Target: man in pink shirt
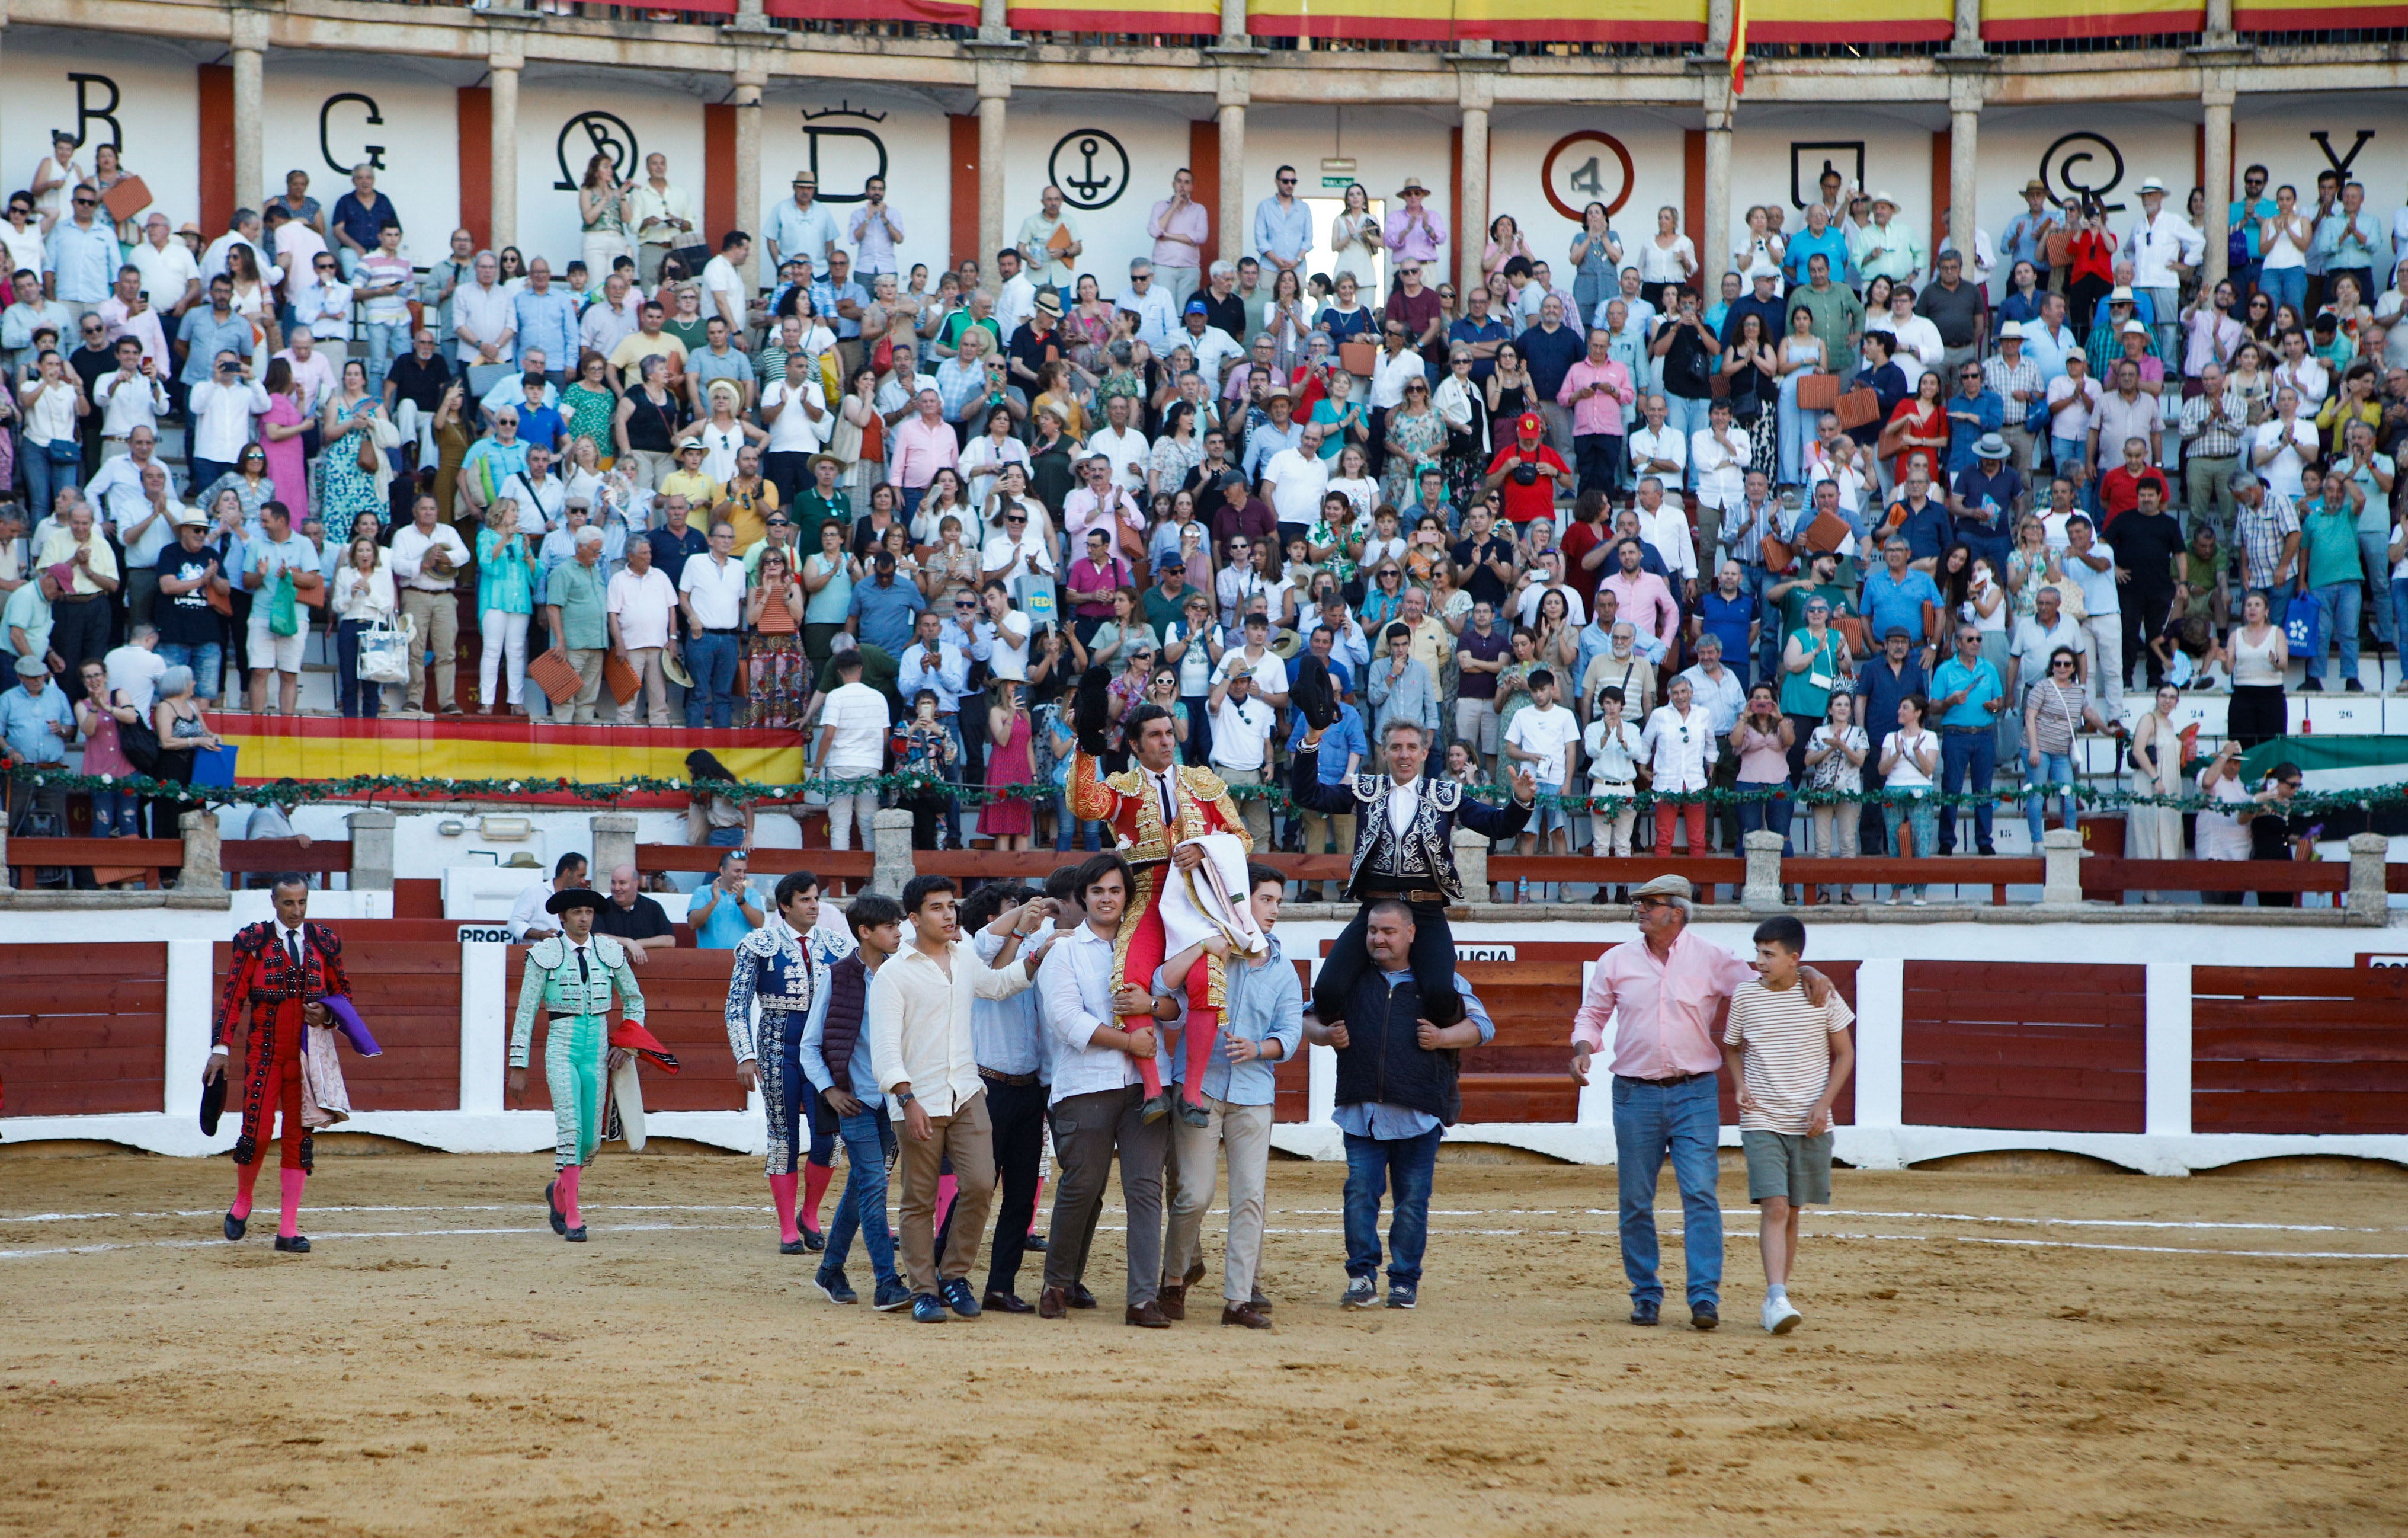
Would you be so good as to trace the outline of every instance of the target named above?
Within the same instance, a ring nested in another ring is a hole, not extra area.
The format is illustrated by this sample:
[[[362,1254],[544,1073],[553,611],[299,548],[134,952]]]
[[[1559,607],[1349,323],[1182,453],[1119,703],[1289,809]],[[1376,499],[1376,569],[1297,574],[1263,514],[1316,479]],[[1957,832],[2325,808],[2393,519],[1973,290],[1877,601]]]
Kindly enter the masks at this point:
[[[1447,227],[1438,212],[1424,206],[1428,190],[1417,176],[1408,176],[1398,194],[1403,206],[1391,210],[1384,222],[1382,234],[1398,275],[1406,265],[1435,263],[1440,248],[1447,243]]]
[[[1574,1020],[1571,1076],[1585,1086],[1592,1055],[1604,1049],[1607,1023],[1616,1027],[1611,1059],[1623,1259],[1631,1290],[1633,1325],[1657,1324],[1662,1296],[1654,1211],[1658,1176],[1669,1152],[1684,1206],[1687,1301],[1695,1329],[1716,1328],[1724,1242],[1717,1188],[1719,1024],[1733,992],[1752,976],[1752,968],[1713,943],[1687,933],[1694,891],[1687,878],[1667,874],[1635,888],[1632,902],[1641,938],[1609,949],[1596,965]],[[1819,1006],[1829,991],[1828,978],[1801,968],[1810,1001]]]
[[[1618,615],[1656,636],[1665,645],[1667,656],[1676,656],[1675,643],[1680,623],[1679,608],[1664,578],[1643,570],[1644,548],[1637,537],[1622,538],[1613,550],[1617,567],[1599,585],[1616,594]]]
[[[896,425],[888,457],[888,481],[902,490],[904,517],[910,518],[934,474],[940,468],[958,467],[959,440],[953,425],[943,420],[939,395],[933,387],[921,389],[915,397],[916,412]]]
[[[1579,473],[1579,491],[1612,494],[1625,443],[1625,409],[1635,403],[1635,390],[1626,367],[1610,357],[1611,333],[1599,328],[1588,332],[1586,356],[1568,369],[1555,401],[1571,411],[1575,467]]]
[[[1182,309],[1198,289],[1202,243],[1209,237],[1209,218],[1204,208],[1193,199],[1194,184],[1192,172],[1184,166],[1175,170],[1171,196],[1154,205],[1149,220],[1148,234],[1154,241],[1152,258],[1160,285],[1168,292],[1175,308]]]

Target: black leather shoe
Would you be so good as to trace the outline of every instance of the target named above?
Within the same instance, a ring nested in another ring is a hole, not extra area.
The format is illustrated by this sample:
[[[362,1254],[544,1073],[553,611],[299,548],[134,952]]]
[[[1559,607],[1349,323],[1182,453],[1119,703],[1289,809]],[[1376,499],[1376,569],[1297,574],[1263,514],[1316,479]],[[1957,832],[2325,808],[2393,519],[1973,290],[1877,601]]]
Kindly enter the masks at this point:
[[[1636,1326],[1655,1327],[1659,1321],[1659,1305],[1652,1301],[1639,1301],[1633,1303],[1628,1322]]]
[[[1035,1307],[1012,1293],[989,1290],[983,1294],[982,1306],[985,1310],[1010,1315],[1025,1315],[1036,1312]]]
[[[565,1216],[556,1200],[555,1195],[557,1184],[556,1180],[546,1186],[545,1197],[551,1227],[556,1235],[564,1235],[566,1230]]]
[[[239,1241],[243,1239],[247,1230],[247,1218],[238,1218],[228,1212],[223,1220],[223,1230],[225,1238],[229,1241]]]
[[[587,1242],[587,1229],[584,1225],[566,1229],[564,1236],[567,1242],[582,1243]]]
[[[801,1239],[792,1242],[780,1242],[779,1252],[782,1255],[790,1256],[807,1253],[807,1245]]]
[[[1099,1306],[1095,1295],[1082,1283],[1072,1283],[1067,1299],[1068,1306],[1073,1309],[1094,1310]]]
[[[1719,1317],[1717,1306],[1713,1301],[1701,1301],[1691,1305],[1691,1321],[1694,1328],[1699,1330],[1712,1330],[1719,1326]]]
[[[823,1231],[812,1228],[805,1227],[800,1229],[800,1241],[803,1251],[814,1253],[824,1252],[825,1248],[825,1239]]]
[[[307,1237],[298,1235],[289,1236],[279,1235],[274,1241],[274,1248],[280,1252],[301,1254],[308,1253],[311,1247],[310,1242]]]
[[[1031,1233],[1024,1243],[1024,1253],[1044,1254],[1048,1252],[1049,1246],[1048,1240],[1045,1235]]]

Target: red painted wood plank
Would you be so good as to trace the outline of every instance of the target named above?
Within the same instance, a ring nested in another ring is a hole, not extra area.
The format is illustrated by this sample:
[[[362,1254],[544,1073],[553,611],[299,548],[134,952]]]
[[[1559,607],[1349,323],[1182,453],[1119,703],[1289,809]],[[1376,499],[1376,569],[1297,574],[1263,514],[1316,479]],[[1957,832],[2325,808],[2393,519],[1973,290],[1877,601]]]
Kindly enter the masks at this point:
[[[95,955],[84,947],[60,947],[0,943],[0,1001],[5,1001],[7,988],[19,979],[61,976],[82,977],[93,974]],[[164,942],[128,942],[111,944],[107,954],[108,974],[121,979],[165,982],[167,948]]]
[[[2408,1062],[2408,1030],[2403,1028],[2393,1010],[2387,1021],[2336,1024],[2327,1019],[2298,1026],[2221,1024],[2194,1028],[2193,1053],[2195,1062],[2258,1060],[2316,1062]],[[2372,1010],[2389,1010],[2389,1006],[2372,1005],[2360,1007]]]
[[[1909,1092],[2017,1096],[2046,1096],[2090,1101],[2141,1103],[2144,1098],[2143,1074],[2137,1069],[2127,1071],[1957,1063],[1933,1063],[1910,1060],[1902,1064],[1902,1080]]]
[[[155,1074],[147,1078],[117,1078],[72,1083],[7,1083],[7,1111],[9,1117],[159,1112],[163,1106],[164,1078]]]
[[[164,1015],[154,1014],[148,1018],[134,1016],[101,1016],[73,1019],[70,1028],[63,1029],[60,1018],[50,1016],[38,1020],[22,1016],[0,1016],[0,1052],[24,1051],[68,1045],[88,1048],[131,1047],[163,1049],[165,1038]]]
[[[2194,1090],[2193,1128],[2200,1132],[2289,1134],[2328,1133],[2377,1134],[2408,1133],[2408,1095],[2358,1095],[2344,1091],[2314,1093],[2229,1093]]]
[[[2316,1062],[2194,1062],[2193,1088],[2229,1090],[2248,1094],[2298,1092],[2304,1093],[2408,1094],[2408,1062],[2373,1063],[2341,1061]]]
[[[1909,1088],[1903,1099],[1903,1120],[1910,1126],[1960,1127],[2016,1130],[2121,1132],[2142,1132],[2143,1126],[2143,1107],[2137,1099],[2128,1105],[2100,1101],[2058,1100],[2028,1096],[1943,1094]]]
[[[2145,1059],[2143,1042],[2104,1040],[2086,1042],[2053,1035],[1981,1033],[1909,1026],[1904,1038],[1904,1059],[1910,1063],[2012,1067],[2025,1071],[2068,1070],[2141,1070]]]

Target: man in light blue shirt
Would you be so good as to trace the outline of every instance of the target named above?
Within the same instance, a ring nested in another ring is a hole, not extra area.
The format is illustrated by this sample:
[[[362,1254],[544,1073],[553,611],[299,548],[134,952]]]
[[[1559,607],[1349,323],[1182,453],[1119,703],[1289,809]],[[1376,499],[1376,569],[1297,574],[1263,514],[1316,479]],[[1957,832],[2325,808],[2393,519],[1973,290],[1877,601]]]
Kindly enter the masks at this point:
[[[529,263],[527,287],[517,295],[513,307],[518,350],[523,360],[527,352],[540,350],[548,365],[547,375],[552,383],[566,377],[565,369],[579,354],[580,336],[576,300],[568,291],[551,287],[551,268],[545,257],[538,256]]]
[[[1052,1040],[1042,1026],[1039,991],[1030,987],[1001,1000],[974,996],[971,1005],[971,1047],[987,1100],[999,1191],[982,1308],[1008,1314],[1034,1313],[1034,1307],[1017,1296],[1017,1280],[1035,1216],[1048,1111]],[[1024,884],[990,882],[961,904],[959,920],[981,961],[992,967],[1008,944],[1039,956],[1077,913],[1057,920],[1052,906]],[[951,1241],[949,1223],[938,1235],[939,1257]]]
[[[1884,637],[1893,624],[1904,627],[1912,638],[1927,636],[1923,606],[1942,607],[1943,600],[1930,575],[1911,564],[1912,548],[1903,537],[1894,534],[1884,544],[1885,568],[1866,575],[1859,608],[1866,621],[1866,634]]]
[[[216,362],[222,352],[232,352],[239,358],[251,357],[253,340],[250,323],[233,311],[231,301],[232,280],[221,273],[208,281],[208,303],[187,311],[176,338],[185,350],[185,361],[178,379],[187,389],[211,381]],[[6,344],[6,335],[0,335],[0,345]]]
[[[1260,201],[1254,212],[1252,231],[1254,247],[1265,266],[1275,270],[1298,270],[1313,246],[1312,219],[1307,205],[1297,195],[1299,176],[1293,165],[1282,165],[1275,173],[1276,194]]]
[[[111,223],[99,208],[97,191],[87,184],[72,188],[73,212],[53,228],[48,239],[46,255],[51,273],[53,297],[74,311],[78,319],[94,310],[109,296],[124,257]]]
[[[0,696],[0,738],[4,738],[11,755],[27,765],[64,764],[65,743],[75,733],[74,715],[64,693],[50,679],[48,667],[42,656],[18,656],[14,666],[17,685]]]
[[[1952,798],[1967,791],[1986,797],[1996,769],[1997,718],[2007,707],[2003,683],[1995,666],[1981,654],[1981,631],[1969,623],[1955,631],[1955,655],[1939,667],[1933,678],[1931,705],[1942,735],[1943,795]],[[1984,855],[1994,854],[1991,802],[1984,798],[1975,807],[1977,850]],[[1956,808],[1944,801],[1940,812],[1939,851],[1944,855],[1956,851]]]
[[[817,180],[815,172],[807,168],[796,171],[792,184],[793,197],[777,205],[769,217],[767,237],[774,266],[781,268],[799,255],[809,259],[812,272],[825,269],[829,253],[838,248],[838,223],[831,210],[817,201]]]
[[[854,584],[849,603],[848,624],[861,644],[877,646],[892,656],[898,656],[912,639],[915,616],[926,609],[925,601],[915,583],[898,579],[892,553],[880,549],[871,558],[871,578]]]
[[[1357,987],[1360,996],[1383,984],[1391,1007],[1350,1013],[1340,1025],[1310,1027],[1305,1040],[1339,1051],[1340,1096],[1334,1119],[1344,1137],[1349,1167],[1343,1200],[1348,1286],[1340,1301],[1349,1310],[1374,1306],[1380,1258],[1377,1221],[1382,1191],[1394,1190],[1389,1235],[1389,1308],[1409,1309],[1416,1305],[1437,1151],[1444,1128],[1430,1109],[1345,1096],[1348,1083],[1384,1083],[1418,1068],[1423,1098],[1434,1105],[1450,1100],[1457,1071],[1453,1054],[1494,1040],[1493,1019],[1460,972],[1454,979],[1466,1016],[1451,1028],[1404,1017],[1397,1006],[1398,991],[1415,987],[1411,953],[1416,929],[1412,911],[1401,901],[1383,898],[1367,909],[1364,938],[1379,982],[1368,975]]]
[[[2051,293],[2042,296],[2040,317],[2023,326],[2023,356],[2039,369],[2042,387],[2066,374],[2065,359],[2070,353],[2083,350],[2083,339],[2068,322],[2066,300],[2061,294]]]
[[[851,277],[851,259],[841,248],[832,251],[824,276],[811,282],[810,295],[816,316],[834,330],[839,340],[858,340],[861,333],[861,315],[871,303],[867,291]],[[850,315],[845,314],[846,307],[853,309]]]
[[[690,901],[688,920],[695,931],[697,948],[733,950],[738,942],[765,921],[763,907],[748,889],[748,857],[742,849],[729,848],[723,854],[712,882],[695,890]]]
[[[1187,1273],[1199,1260],[1199,1231],[1216,1186],[1216,1159],[1226,1151],[1230,1185],[1222,1323],[1269,1330],[1268,1305],[1258,1289],[1257,1275],[1265,1219],[1265,1190],[1278,1067],[1293,1059],[1302,1043],[1302,991],[1297,969],[1274,933],[1285,885],[1281,872],[1260,864],[1248,865],[1248,911],[1266,936],[1268,951],[1256,959],[1231,955],[1227,941],[1219,939],[1171,956],[1153,978],[1153,997],[1175,1002],[1184,1029],[1187,971],[1207,950],[1223,958],[1226,1005],[1201,1087],[1209,1120],[1201,1127],[1173,1124],[1175,1182],[1163,1261],[1162,1302],[1183,1317]],[[1165,1083],[1183,1070],[1184,1053],[1173,1052]]]

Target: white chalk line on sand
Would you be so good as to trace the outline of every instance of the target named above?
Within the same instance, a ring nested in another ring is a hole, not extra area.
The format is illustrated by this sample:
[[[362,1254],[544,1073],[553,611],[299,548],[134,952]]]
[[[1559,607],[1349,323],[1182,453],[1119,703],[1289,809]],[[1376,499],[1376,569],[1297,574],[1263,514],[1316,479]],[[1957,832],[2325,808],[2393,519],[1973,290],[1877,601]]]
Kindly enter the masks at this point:
[[[1987,1224],[2179,1230],[2387,1234],[2408,1229],[2316,1224],[2289,1224],[2184,1220],[2109,1219],[1902,1211],[1815,1208],[1817,1215]],[[221,1208],[148,1212],[44,1213],[16,1215],[0,1215],[0,1225],[116,1220],[121,1221],[204,1218],[219,1215]],[[524,1210],[522,1202],[442,1205],[339,1205],[309,1208],[314,1214],[420,1214],[511,1212]],[[1618,1216],[1616,1209],[1432,1208],[1429,1217]],[[597,1212],[737,1213],[766,1215],[772,1210],[765,1204],[590,1204],[586,1210]],[[1271,1215],[1339,1216],[1340,1208],[1268,1208]],[[1749,1207],[1723,1208],[1725,1217],[1743,1217],[1754,1210]],[[1658,1208],[1659,1215],[1678,1215],[1680,1208]]]
[[[1895,1242],[1932,1244],[1966,1243],[2155,1254],[2280,1259],[2408,1260],[2408,1254],[2213,1249],[2186,1246],[2119,1244],[2057,1240],[1924,1234],[1859,1233],[1809,1229],[1804,1236],[1821,1240]],[[205,1249],[224,1246],[223,1239],[193,1237],[0,1250],[0,1260],[124,1252],[145,1249]],[[469,1237],[520,1237],[548,1234],[548,1227],[509,1227],[323,1232],[312,1235],[313,1242]],[[1486,1237],[1612,1238],[1613,1229],[1439,1229],[1429,1230],[1434,1237]],[[602,1234],[679,1231],[752,1231],[756,1225],[657,1223],[591,1225]],[[1342,1228],[1270,1227],[1266,1236],[1326,1236],[1342,1234]],[[1668,1224],[1663,1239],[1678,1243],[1677,1227]],[[1661,1216],[1678,1217],[1680,1209],[1664,1209]],[[751,1212],[749,1208],[710,1209]],[[316,1209],[322,1214],[345,1209]]]

